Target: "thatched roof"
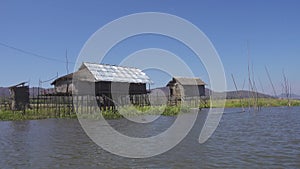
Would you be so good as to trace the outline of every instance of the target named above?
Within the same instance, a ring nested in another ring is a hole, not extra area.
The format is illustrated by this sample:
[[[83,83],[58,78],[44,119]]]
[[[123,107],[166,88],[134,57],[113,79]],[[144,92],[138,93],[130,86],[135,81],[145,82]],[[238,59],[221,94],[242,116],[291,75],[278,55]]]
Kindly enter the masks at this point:
[[[73,76],[73,73],[72,73],[65,75],[58,78],[54,80],[51,84],[51,85],[55,85],[58,81],[71,80],[72,80]]]
[[[184,86],[187,85],[195,85],[199,86],[202,85],[206,85],[205,82],[203,82],[200,78],[196,78],[182,77],[173,77],[172,81],[170,81],[168,85],[171,83],[175,83],[176,82]]]

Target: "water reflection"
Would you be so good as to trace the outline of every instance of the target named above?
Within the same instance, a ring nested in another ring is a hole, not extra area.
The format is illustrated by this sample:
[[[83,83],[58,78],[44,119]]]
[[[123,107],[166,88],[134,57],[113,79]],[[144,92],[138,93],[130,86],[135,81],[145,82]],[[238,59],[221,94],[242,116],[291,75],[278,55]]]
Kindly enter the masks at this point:
[[[0,168],[300,168],[300,107],[292,108],[265,108],[260,112],[255,113],[251,112],[239,113],[239,109],[227,109],[218,128],[211,138],[205,144],[199,144],[198,139],[205,117],[205,112],[200,113],[195,125],[187,137],[177,146],[173,149],[161,155],[155,157],[144,159],[133,159],[123,158],[109,153],[96,146],[88,137],[81,128],[77,120],[50,119],[46,120],[6,122],[0,122]],[[110,121],[111,124],[120,131],[129,135],[134,136],[139,132],[143,132],[138,136],[150,136],[164,130],[174,121],[174,117],[163,117],[151,124],[135,126],[123,119]]]

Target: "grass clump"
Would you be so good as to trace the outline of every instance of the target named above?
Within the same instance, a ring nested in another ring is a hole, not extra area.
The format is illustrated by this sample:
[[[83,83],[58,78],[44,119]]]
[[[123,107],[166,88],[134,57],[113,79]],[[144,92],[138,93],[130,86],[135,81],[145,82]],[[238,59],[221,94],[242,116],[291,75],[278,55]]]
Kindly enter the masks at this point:
[[[300,100],[292,100],[288,101],[287,99],[283,99],[267,98],[258,98],[257,101],[257,106],[262,107],[275,107],[292,106],[300,106]],[[246,107],[254,107],[255,105],[255,100],[250,98],[251,99],[241,99],[243,100],[235,99],[227,99],[225,105],[226,108]]]
[[[55,113],[44,111],[37,113],[31,110],[26,110],[25,114],[24,115],[22,111],[2,110],[0,110],[0,120],[5,121],[9,121],[26,120],[34,120],[52,118],[76,118],[76,114],[74,113],[67,114],[65,113]]]
[[[32,120],[52,118],[75,118],[77,117],[87,119],[94,119],[96,120],[104,117],[106,119],[114,119],[123,118],[124,116],[131,117],[145,115],[154,115],[173,116],[178,115],[180,112],[185,113],[189,112],[190,108],[187,106],[125,106],[116,110],[94,110],[94,112],[82,112],[77,114],[73,112],[69,113],[63,110],[60,112],[56,112],[55,110],[47,109],[40,109],[38,113],[33,110],[27,110],[23,115],[23,111],[0,110],[0,120],[4,121],[23,120]]]
[[[26,110],[25,115],[20,111],[0,110],[0,120],[4,121],[21,120],[32,120],[52,118],[75,118],[78,116],[81,118],[95,119],[99,119],[103,117],[106,119],[116,119],[130,116],[153,115],[174,116],[178,115],[180,113],[186,113],[190,112],[191,107],[187,105],[169,106],[163,105],[165,106],[126,106],[122,107],[117,110],[101,110],[94,109],[95,113],[84,112],[80,113],[71,112],[67,109],[60,109],[60,112],[54,109],[49,108],[47,109],[39,109],[38,113],[33,110]],[[199,108],[219,107],[223,107],[223,103],[225,102],[225,108],[250,107],[254,107],[254,99],[226,99],[228,100],[214,100],[213,105],[209,105],[211,104],[209,100],[205,104],[199,105]],[[284,99],[264,98],[259,98],[256,104],[260,107],[271,107],[294,106],[300,106],[300,100],[289,100]],[[84,108],[81,110],[85,110]]]

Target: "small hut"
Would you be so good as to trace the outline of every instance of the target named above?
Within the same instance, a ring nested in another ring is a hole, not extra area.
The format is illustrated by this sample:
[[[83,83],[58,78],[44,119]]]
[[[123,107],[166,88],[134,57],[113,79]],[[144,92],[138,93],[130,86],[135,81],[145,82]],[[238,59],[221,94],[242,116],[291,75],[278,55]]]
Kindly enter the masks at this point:
[[[12,101],[11,106],[12,110],[18,110],[16,111],[22,110],[24,111],[29,105],[29,86],[24,84],[26,84],[26,82],[25,82],[9,87],[9,89],[11,96]]]
[[[171,81],[167,84],[167,86],[169,89],[170,97],[170,101],[179,101],[183,98],[192,97],[198,97],[205,96],[205,85],[206,85],[200,78],[196,78],[178,77],[173,77]]]
[[[58,78],[51,83],[52,86],[53,84],[55,88],[54,89],[55,93],[62,95],[71,95],[73,91],[74,88],[72,82],[73,77],[73,73],[69,73],[71,74],[68,74]]]

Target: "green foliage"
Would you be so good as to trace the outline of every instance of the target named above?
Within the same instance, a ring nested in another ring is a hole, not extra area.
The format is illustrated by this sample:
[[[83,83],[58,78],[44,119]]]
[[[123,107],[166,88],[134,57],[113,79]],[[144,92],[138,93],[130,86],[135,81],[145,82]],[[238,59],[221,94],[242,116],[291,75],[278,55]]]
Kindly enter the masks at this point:
[[[10,121],[11,120],[30,120],[52,118],[76,118],[79,114],[80,118],[99,119],[103,116],[106,119],[116,119],[121,118],[126,115],[127,116],[153,115],[175,116],[181,113],[186,113],[190,112],[190,107],[186,105],[179,106],[124,106],[118,110],[102,110],[95,113],[87,113],[89,112],[81,113],[70,113],[68,108],[60,108],[59,112],[54,108],[43,108],[39,109],[39,114],[34,110],[26,110],[24,115],[22,111],[0,110],[0,120]],[[230,99],[226,100],[225,106],[226,108],[241,107],[246,107],[250,106],[252,107],[256,104],[260,107],[265,107],[288,106],[300,106],[300,100],[273,99],[259,98],[257,104],[254,99],[241,99],[243,100],[235,99]],[[201,104],[198,108],[209,108],[211,103],[207,100],[206,104]],[[222,107],[222,101],[218,100],[220,101],[216,101],[212,107]],[[83,107],[82,110],[86,110]]]
[[[56,112],[55,109],[47,108],[49,109],[39,109],[39,113],[37,113],[33,110],[26,110],[25,115],[20,111],[13,111],[9,110],[5,111],[0,111],[0,120],[6,121],[9,120],[31,120],[51,118],[76,118],[78,115],[80,118],[93,119],[99,119],[103,117],[106,119],[116,119],[121,118],[124,116],[129,116],[134,117],[132,116],[149,115],[159,115],[161,114],[165,116],[172,116],[177,115],[180,113],[188,113],[190,109],[188,106],[126,106],[121,108],[117,111],[118,110],[107,110],[95,111],[92,113],[84,112],[86,113],[67,113],[68,111],[62,108],[60,112]]]
[[[258,98],[257,101],[257,105],[260,107],[274,107],[289,106],[289,102],[290,102],[290,106],[300,106],[300,100],[292,100],[282,99],[264,98]],[[235,99],[227,99],[226,102],[225,106],[226,108],[241,107],[252,107],[256,104],[254,99],[241,99],[243,100]]]
[[[41,111],[38,113],[36,113],[32,110],[26,110],[25,114],[24,115],[22,111],[1,110],[0,111],[0,120],[4,121],[19,120],[33,120],[51,118],[75,118],[77,114],[73,113],[68,114],[64,113],[60,113],[56,114],[57,113],[52,113],[49,111]]]

